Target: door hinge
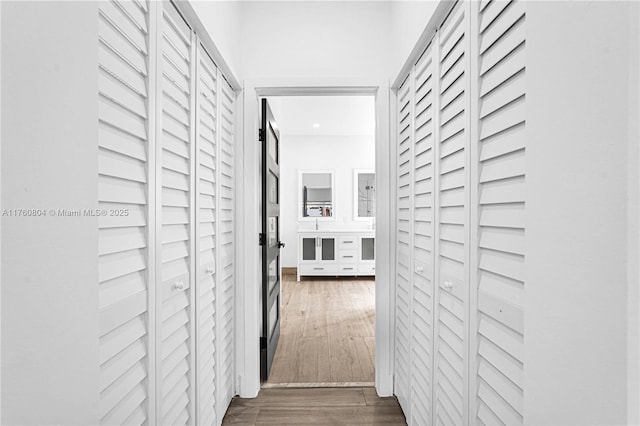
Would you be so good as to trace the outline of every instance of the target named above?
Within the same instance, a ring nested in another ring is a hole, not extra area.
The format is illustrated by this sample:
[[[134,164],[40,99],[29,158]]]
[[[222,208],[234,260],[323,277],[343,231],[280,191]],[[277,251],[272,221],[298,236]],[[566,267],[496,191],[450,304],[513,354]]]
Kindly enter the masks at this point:
[[[266,138],[266,134],[265,129],[260,129],[259,132],[259,142],[265,142]]]
[[[267,341],[266,337],[261,337],[260,340],[260,349],[262,350],[266,350],[267,348]]]
[[[266,237],[265,233],[260,233],[259,236],[259,245],[262,246],[266,245]]]

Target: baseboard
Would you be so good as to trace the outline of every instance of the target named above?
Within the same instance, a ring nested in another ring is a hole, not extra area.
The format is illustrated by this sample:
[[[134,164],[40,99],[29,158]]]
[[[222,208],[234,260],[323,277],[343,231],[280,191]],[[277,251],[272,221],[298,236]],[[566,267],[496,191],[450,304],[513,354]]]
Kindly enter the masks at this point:
[[[262,389],[285,388],[339,388],[362,387],[374,387],[375,383],[373,382],[319,382],[315,383],[263,383],[261,386]]]
[[[376,374],[376,381],[375,385],[377,393],[381,397],[394,396],[393,382],[394,378],[393,375]]]
[[[282,267],[282,275],[290,275],[297,276],[297,268],[295,267]]]

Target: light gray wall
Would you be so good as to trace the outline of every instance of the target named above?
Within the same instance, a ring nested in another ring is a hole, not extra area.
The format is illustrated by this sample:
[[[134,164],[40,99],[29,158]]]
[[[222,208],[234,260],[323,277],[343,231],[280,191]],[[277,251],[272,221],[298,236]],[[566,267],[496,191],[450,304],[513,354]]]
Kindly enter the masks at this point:
[[[238,81],[242,81],[242,74],[240,64],[241,49],[240,44],[240,38],[242,21],[241,12],[242,2],[238,1],[218,0],[214,1],[204,0],[188,0],[204,25],[222,56],[229,66],[232,72]]]
[[[383,43],[358,43],[344,59],[355,64],[354,59],[372,46],[376,46],[379,58],[384,59],[389,78],[395,78],[438,4],[438,0],[396,0],[388,2],[374,2],[374,8],[354,2],[329,2],[320,8],[331,13],[318,12],[317,6],[311,2],[278,2],[189,0],[236,77],[241,81],[246,68],[251,75],[254,63],[253,54],[243,53],[248,43],[263,51],[261,55],[286,58],[287,51],[271,49],[275,44],[269,41],[285,33],[266,27],[272,22],[268,19],[261,19],[261,10],[267,12],[262,16],[271,16],[267,8],[277,11],[280,16],[278,26],[311,27],[313,31],[298,33],[298,37],[289,44],[294,45],[295,57],[304,57],[299,66],[312,65],[323,70],[334,66],[333,61],[323,60],[324,46],[334,44],[346,53],[360,35],[369,36],[367,32],[374,32],[374,38]],[[340,40],[343,25],[354,27],[350,39]],[[369,13],[373,9],[387,10],[383,17]],[[255,38],[255,31],[262,31],[260,38]],[[363,23],[368,27],[364,32],[359,28]],[[301,24],[300,18],[307,22]],[[359,11],[365,11],[361,16]]]
[[[527,2],[527,11],[527,180],[527,270],[525,308],[525,422],[531,425],[624,424],[626,420],[626,358],[627,288],[626,279],[628,107],[628,2]]]
[[[631,2],[628,16],[629,22],[629,72],[628,76],[629,88],[628,92],[629,102],[628,124],[629,130],[628,145],[629,149],[628,158],[628,254],[627,258],[628,278],[628,302],[627,306],[628,314],[628,347],[627,351],[628,367],[628,394],[627,401],[628,423],[634,425],[640,424],[640,273],[639,269],[640,261],[640,250],[639,246],[640,232],[640,175],[639,171],[640,159],[640,133],[639,129],[640,117],[639,99],[640,93],[639,83],[640,79],[639,59],[640,55],[640,2]]]
[[[390,15],[390,37],[391,41],[390,60],[390,72],[389,76],[391,80],[396,78],[401,69],[434,12],[439,2],[438,0],[396,0],[391,2]]]
[[[2,217],[2,390],[2,424],[98,424],[98,418],[97,218],[47,217]],[[56,1],[51,2],[3,2],[1,27],[2,83],[2,121],[1,192],[3,209],[97,208],[97,3]]]
[[[242,1],[241,43],[242,53],[241,72],[246,78],[283,77],[301,78],[306,76],[323,77],[357,77],[368,78],[375,77],[388,79],[390,42],[389,25],[390,2],[364,1]]]

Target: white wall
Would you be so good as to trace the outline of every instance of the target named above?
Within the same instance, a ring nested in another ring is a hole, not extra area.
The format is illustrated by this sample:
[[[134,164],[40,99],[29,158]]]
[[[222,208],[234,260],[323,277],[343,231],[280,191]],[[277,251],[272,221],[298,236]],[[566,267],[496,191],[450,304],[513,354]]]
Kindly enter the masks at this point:
[[[292,52],[301,61],[298,65],[308,73],[341,75],[341,70],[334,71],[339,63],[347,64],[346,68],[363,69],[357,73],[362,75],[387,70],[389,78],[394,79],[422,32],[438,4],[438,0],[409,0],[348,2],[302,2],[228,1],[189,0],[236,77],[241,81],[246,68],[250,74],[271,75],[265,64],[282,63],[289,66]],[[285,44],[277,42],[289,32],[271,30],[284,26],[292,29],[311,28],[310,31],[297,32],[296,38]],[[368,62],[372,50],[376,51],[377,61],[381,62],[384,69],[366,70],[360,62]],[[300,75],[297,69],[288,68],[280,75]],[[344,29],[351,29],[349,38],[340,39],[345,33]],[[278,21],[274,22],[272,17],[277,17]],[[255,56],[256,51],[260,53],[259,57]],[[276,45],[280,49],[271,49]],[[254,37],[260,32],[259,38]]]
[[[525,315],[525,423],[533,425],[622,424],[626,422],[627,288],[626,279],[627,203],[628,71],[628,2],[527,2],[527,165],[527,247]]]
[[[230,68],[235,77],[240,81],[242,80],[242,70],[240,64],[241,46],[240,39],[242,19],[241,14],[241,6],[242,2],[221,0],[212,1],[202,0],[189,0],[194,10],[197,14],[226,62]]]
[[[98,393],[97,242],[98,226],[96,217],[2,217],[2,408],[2,424],[97,424],[99,420]],[[2,187],[2,209],[97,208],[97,2],[2,2],[2,82]]]
[[[1,307],[2,303],[1,300],[2,288],[1,247],[2,235],[1,224],[0,227],[0,393],[1,395],[2,381],[1,371],[2,369],[2,343],[1,333],[2,325],[2,312]],[[1,164],[1,154],[2,126],[1,128],[2,114],[1,102],[2,96],[2,56],[0,52],[0,166]],[[2,210],[2,199],[1,195],[2,181],[2,177],[0,172],[0,213]],[[1,408],[2,404],[2,399],[0,395],[0,424],[2,420],[2,412]],[[2,21],[2,2],[0,2],[0,26]],[[2,32],[0,28],[0,51],[1,53],[2,39]]]
[[[389,24],[390,2],[352,1],[265,1],[242,2],[242,73],[247,78],[278,76],[299,78],[305,76],[324,77],[373,76],[387,79],[389,66],[388,55],[390,46],[389,35]]]
[[[315,229],[315,222],[299,221],[298,170],[334,170],[334,180],[336,197],[334,211],[335,221],[319,222],[319,229],[370,229],[370,222],[353,221],[353,169],[375,169],[375,139],[374,135],[354,136],[293,136],[281,135],[281,224],[281,240],[287,244],[282,253],[282,267],[297,267],[296,247],[297,243],[297,228]]]
[[[394,80],[397,76],[414,46],[419,38],[436,8],[439,2],[438,0],[399,0],[391,2],[390,18],[391,22],[390,27],[391,32],[390,71],[389,77]]]
[[[640,88],[639,84],[640,76],[639,58],[640,54],[640,4],[633,1],[630,5],[629,18],[629,70],[628,79],[629,85],[628,124],[629,130],[628,145],[629,149],[628,156],[628,250],[627,258],[628,284],[628,329],[627,333],[628,343],[628,384],[627,389],[628,393],[627,402],[628,424],[635,425],[640,424],[640,275],[639,267],[640,263],[640,210],[639,206],[640,198],[640,151],[639,147],[640,135],[639,127],[640,117],[640,109],[639,104]]]

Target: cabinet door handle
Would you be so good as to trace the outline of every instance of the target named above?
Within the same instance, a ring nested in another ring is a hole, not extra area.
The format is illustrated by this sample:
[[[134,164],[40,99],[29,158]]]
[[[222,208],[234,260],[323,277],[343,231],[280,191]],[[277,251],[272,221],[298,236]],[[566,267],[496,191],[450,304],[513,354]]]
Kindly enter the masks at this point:
[[[314,270],[324,270],[324,268],[322,267],[314,267]]]
[[[349,240],[342,242],[345,244],[351,244],[354,242],[352,241],[347,241]]]
[[[353,258],[353,255],[345,255],[342,257],[347,258]]]
[[[344,267],[346,268],[342,268],[345,270],[353,270],[353,267]]]

